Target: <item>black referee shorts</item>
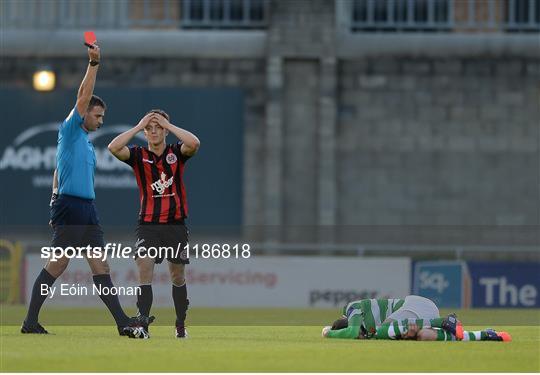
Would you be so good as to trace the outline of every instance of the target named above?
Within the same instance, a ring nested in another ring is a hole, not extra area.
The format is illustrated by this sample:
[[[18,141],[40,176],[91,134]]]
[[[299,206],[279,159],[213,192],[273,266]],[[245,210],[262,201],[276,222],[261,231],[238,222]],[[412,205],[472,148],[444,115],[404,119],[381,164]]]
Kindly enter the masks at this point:
[[[135,245],[136,251],[135,258],[146,257],[153,258],[156,264],[162,263],[165,258],[171,263],[180,264],[190,264],[185,247],[188,243],[188,238],[189,232],[184,223],[172,224],[161,224],[139,223],[136,229],[137,240]]]
[[[52,246],[65,248],[70,246],[85,247],[89,245],[92,247],[104,247],[104,242],[103,231],[100,226],[96,208],[93,200],[62,194],[54,201],[50,210],[50,217],[53,230]]]

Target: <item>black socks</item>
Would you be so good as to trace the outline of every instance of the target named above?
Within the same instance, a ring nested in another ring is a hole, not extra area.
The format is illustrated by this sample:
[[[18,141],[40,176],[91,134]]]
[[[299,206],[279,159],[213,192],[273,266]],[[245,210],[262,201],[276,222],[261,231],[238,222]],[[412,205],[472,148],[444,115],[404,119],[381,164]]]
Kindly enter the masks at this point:
[[[153,294],[152,285],[140,285],[141,292],[137,297],[137,305],[139,313],[144,316],[149,316],[151,308],[153,301]]]
[[[188,308],[189,302],[187,298],[187,290],[185,282],[182,286],[177,286],[173,284],[172,287],[172,295],[174,303],[177,318],[176,323],[177,326],[183,326],[186,318],[186,313]]]
[[[56,278],[54,277],[44,269],[42,270],[36,279],[32,290],[32,294],[29,306],[27,315],[25,321],[28,326],[32,326],[38,324],[38,317],[40,309],[48,295],[49,288],[54,284]],[[42,283],[43,287],[47,284],[47,289],[43,288],[43,294],[42,291]]]
[[[113,316],[117,326],[123,327],[128,325],[130,319],[124,312],[121,306],[117,295],[105,294],[100,294],[101,299],[107,307]],[[98,289],[112,288],[113,284],[111,278],[109,274],[102,274],[100,275],[94,275],[93,277],[94,283]]]

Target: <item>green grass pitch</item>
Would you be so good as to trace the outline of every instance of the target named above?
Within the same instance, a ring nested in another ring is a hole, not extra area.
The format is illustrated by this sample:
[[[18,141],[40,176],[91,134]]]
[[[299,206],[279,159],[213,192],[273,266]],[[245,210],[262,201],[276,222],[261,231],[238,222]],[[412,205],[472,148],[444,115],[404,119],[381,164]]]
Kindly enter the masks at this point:
[[[19,333],[19,326],[25,311],[24,307],[0,306],[0,371],[5,372],[271,372],[362,372],[367,371],[434,372],[498,372],[502,371],[523,372],[540,372],[540,343],[539,310],[465,310],[457,312],[467,329],[478,329],[490,326],[510,332],[514,338],[512,343],[488,342],[438,342],[331,340],[320,338],[321,327],[337,317],[337,310],[295,309],[190,309],[189,333],[191,337],[187,340],[176,340],[173,335],[173,327],[167,324],[174,321],[172,309],[154,309],[158,324],[151,326],[151,340],[133,340],[118,336],[104,309],[44,309],[40,319],[53,335],[23,335]]]

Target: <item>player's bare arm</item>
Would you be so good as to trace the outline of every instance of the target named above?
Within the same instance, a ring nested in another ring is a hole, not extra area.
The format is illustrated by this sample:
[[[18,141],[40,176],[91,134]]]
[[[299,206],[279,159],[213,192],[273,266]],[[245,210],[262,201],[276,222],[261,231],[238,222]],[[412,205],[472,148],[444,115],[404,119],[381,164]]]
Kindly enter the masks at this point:
[[[50,206],[52,206],[53,202],[58,198],[58,174],[57,169],[55,169],[53,175],[52,193],[50,202]]]
[[[52,193],[57,195],[58,191],[58,173],[56,167],[53,174],[53,175]]]
[[[52,193],[50,203],[49,205],[51,208],[54,202],[58,197],[58,182],[57,169],[55,169],[53,175]],[[49,220],[49,225],[52,226],[52,220]]]
[[[93,94],[97,73],[99,65],[94,63],[99,63],[100,59],[100,50],[96,43],[92,46],[95,48],[88,48],[89,63],[87,69],[86,73],[78,90],[76,108],[80,116],[83,118],[87,110],[90,100]]]
[[[167,130],[173,134],[182,141],[181,151],[183,155],[187,156],[191,156],[195,154],[198,150],[200,146],[200,141],[195,135],[188,131],[184,129],[178,127],[172,124],[164,117],[158,114],[155,119],[161,127]]]
[[[130,152],[127,146],[128,142],[139,132],[144,130],[144,128],[148,125],[150,121],[156,117],[156,113],[149,113],[142,118],[136,126],[119,135],[112,140],[108,146],[109,151],[118,159],[122,161],[128,160],[130,156]]]

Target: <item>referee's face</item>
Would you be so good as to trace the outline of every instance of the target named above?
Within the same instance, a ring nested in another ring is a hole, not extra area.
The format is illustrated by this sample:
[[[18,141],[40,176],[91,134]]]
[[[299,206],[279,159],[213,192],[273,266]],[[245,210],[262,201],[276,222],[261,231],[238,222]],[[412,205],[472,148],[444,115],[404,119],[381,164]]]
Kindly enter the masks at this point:
[[[84,126],[86,130],[90,132],[95,131],[102,126],[105,112],[104,108],[100,106],[94,106],[89,108],[85,115],[84,120]]]

